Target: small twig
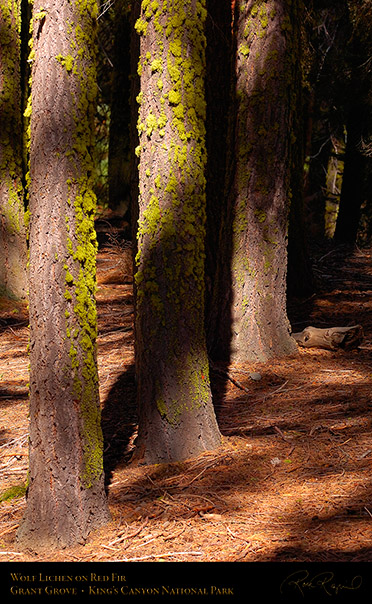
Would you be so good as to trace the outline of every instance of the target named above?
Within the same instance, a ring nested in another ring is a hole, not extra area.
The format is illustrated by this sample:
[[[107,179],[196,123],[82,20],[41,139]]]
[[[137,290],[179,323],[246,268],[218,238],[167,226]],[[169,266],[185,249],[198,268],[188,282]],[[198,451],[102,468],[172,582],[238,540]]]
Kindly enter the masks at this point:
[[[240,554],[236,559],[236,561],[238,561],[244,558],[249,551],[250,551],[251,545],[250,543],[247,543],[246,547],[244,548]],[[255,552],[253,549],[252,552],[253,550],[255,554]]]
[[[101,18],[114,4],[114,1],[111,1],[109,0],[103,4],[102,7],[102,12],[97,16],[97,20]]]
[[[316,261],[318,262],[321,262],[323,259],[332,254],[338,251],[338,248],[337,248],[335,249],[334,249],[325,254],[320,258]]]
[[[196,476],[187,484],[184,488],[188,487],[202,475],[210,466],[206,467]]]
[[[128,535],[125,534],[110,542],[109,542],[108,546],[112,546],[122,542],[128,539],[130,539],[137,536],[145,527],[148,523],[148,518],[147,516],[144,522],[137,530],[132,533]]]
[[[14,458],[21,457],[26,457],[28,456],[28,452],[26,453],[20,452],[16,452],[18,453],[2,453],[1,456],[5,458],[6,457],[16,457]]]
[[[154,537],[149,540],[139,544],[138,546],[137,544],[137,548],[142,547],[149,544],[150,543],[156,539],[156,537]]]
[[[263,397],[262,396],[263,400],[265,400],[270,396],[272,396],[284,388],[284,387],[289,381],[290,380],[286,380],[281,386],[272,392],[268,394]]]
[[[221,369],[217,367],[210,361],[210,364],[211,370],[225,377],[229,380],[236,386],[249,394],[251,394],[251,390],[245,387],[238,381],[231,377],[229,373],[225,370]]]
[[[28,438],[28,434],[25,434],[20,437],[12,440],[0,446],[0,449],[11,446],[24,439],[26,439]]]
[[[229,372],[235,373],[251,375],[252,373],[252,371],[246,370],[239,368],[240,369],[234,368],[230,368]]]
[[[9,329],[18,341],[20,338],[12,328],[11,326],[7,326],[7,329]]]
[[[274,426],[274,429],[285,442],[289,443],[291,442],[277,426]]]
[[[3,518],[12,514],[12,515],[17,511],[22,508],[25,504],[25,500],[21,500],[18,504],[14,505],[14,500],[9,501],[11,502],[2,502],[4,506],[4,503],[8,503],[9,506],[10,504],[10,508],[3,513],[0,517],[0,522],[1,522]]]
[[[367,456],[372,452],[372,450],[368,450],[365,452],[356,459],[359,459],[360,460],[365,458]],[[350,438],[349,440],[351,440]]]
[[[247,544],[248,546],[251,543],[244,538],[239,535],[237,535],[231,531],[231,530],[227,525],[226,529],[227,528],[228,533],[232,535],[233,538],[236,538],[241,540]]]
[[[22,473],[28,469],[28,466],[23,466],[14,468],[4,469],[6,468],[8,464],[5,464],[7,465],[1,467],[1,472],[7,475],[10,475],[14,473]]]
[[[118,552],[118,548],[115,548],[108,545],[102,544],[102,547],[111,551],[113,551]]]
[[[184,551],[182,552],[169,552],[161,554],[152,554],[145,556],[138,557],[132,558],[126,558],[115,560],[113,561],[118,562],[131,562],[140,561],[153,558],[157,559],[161,559],[161,558],[178,556],[185,555],[199,556],[203,555],[203,552],[197,551]]]
[[[206,501],[212,505],[213,507],[217,507],[216,506],[212,500],[207,498],[207,497],[197,494],[189,493],[179,493],[176,495],[181,496],[190,497],[194,497],[205,500]],[[181,505],[186,505],[183,503],[181,503]],[[192,509],[188,506],[185,506],[190,508],[188,509]]]
[[[10,527],[9,527],[0,533],[0,537],[8,533],[13,531],[14,530],[19,527],[19,523],[18,523],[14,525]]]
[[[0,466],[0,472],[2,472],[4,470],[14,462],[18,460],[17,459],[16,455],[12,454],[10,454],[10,458],[7,463],[4,464]],[[4,456],[5,458],[5,455]]]
[[[145,474],[145,477],[151,482],[153,486],[157,487],[156,483],[153,481],[149,474]]]
[[[263,476],[262,481],[264,481],[271,477],[275,474],[275,468],[274,470],[264,477]]]
[[[164,537],[164,541],[167,541],[172,539],[175,538],[179,537],[186,529],[186,524],[179,532],[171,534],[171,535]]]
[[[367,512],[372,519],[372,514],[366,506],[364,506],[364,508]]]
[[[330,137],[326,139],[320,147],[319,150],[315,155],[311,156],[310,155],[310,159],[315,159],[321,152],[323,148],[331,139],[331,137]]]

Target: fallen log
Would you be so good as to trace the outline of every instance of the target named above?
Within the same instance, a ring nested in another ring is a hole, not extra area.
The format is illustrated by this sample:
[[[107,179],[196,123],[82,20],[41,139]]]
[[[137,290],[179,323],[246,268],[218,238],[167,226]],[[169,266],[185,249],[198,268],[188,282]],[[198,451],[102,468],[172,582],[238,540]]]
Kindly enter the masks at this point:
[[[334,350],[341,348],[348,350],[358,348],[364,337],[363,329],[361,325],[354,325],[356,326],[346,327],[318,328],[310,326],[306,327],[302,332],[294,333],[292,335],[299,345],[305,347],[316,347]]]

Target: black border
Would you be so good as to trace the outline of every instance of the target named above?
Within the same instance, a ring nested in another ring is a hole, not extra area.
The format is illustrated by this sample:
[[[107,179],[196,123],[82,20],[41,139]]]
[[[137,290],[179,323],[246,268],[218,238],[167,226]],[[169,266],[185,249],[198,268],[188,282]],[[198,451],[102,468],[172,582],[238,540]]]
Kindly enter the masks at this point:
[[[118,602],[199,602],[203,603],[264,601],[268,599],[274,603],[307,602],[367,603],[372,601],[372,569],[370,563],[349,563],[275,562],[271,563],[217,562],[55,562],[15,562],[0,562],[1,600],[6,603],[31,602],[101,602],[114,604]],[[16,574],[28,579],[16,580]]]

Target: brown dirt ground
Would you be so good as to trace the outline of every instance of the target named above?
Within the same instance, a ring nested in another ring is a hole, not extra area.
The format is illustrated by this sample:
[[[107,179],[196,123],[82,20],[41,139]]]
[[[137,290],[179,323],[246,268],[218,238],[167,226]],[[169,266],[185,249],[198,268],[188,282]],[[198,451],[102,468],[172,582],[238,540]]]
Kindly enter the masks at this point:
[[[123,252],[114,233],[101,249],[98,257],[99,367],[105,441],[105,463],[112,522],[93,534],[86,544],[56,552],[35,553],[18,551],[15,536],[26,503],[24,496],[0,503],[0,561],[288,561],[372,561],[372,435],[371,431],[372,325],[372,249],[354,250],[330,247],[316,253],[315,272],[319,279],[318,293],[309,299],[291,302],[289,312],[294,332],[310,324],[321,327],[361,323],[365,331],[365,340],[360,350],[351,352],[302,349],[298,355],[262,364],[229,367],[229,372],[247,391],[238,387],[218,374],[212,374],[216,411],[223,439],[221,448],[182,463],[135,467],[129,463],[136,432],[133,359],[133,301],[128,250]],[[0,494],[12,486],[26,483],[27,453],[28,406],[27,312],[24,305],[1,299],[0,304]],[[249,376],[250,371],[260,372],[262,379],[254,382]]]

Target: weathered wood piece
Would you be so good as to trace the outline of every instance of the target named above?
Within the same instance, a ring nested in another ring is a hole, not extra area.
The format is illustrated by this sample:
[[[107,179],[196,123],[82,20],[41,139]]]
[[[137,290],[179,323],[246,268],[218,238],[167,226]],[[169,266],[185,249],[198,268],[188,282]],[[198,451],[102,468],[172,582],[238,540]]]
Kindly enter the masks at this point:
[[[364,336],[362,325],[354,325],[356,326],[345,327],[317,328],[310,326],[306,327],[302,332],[292,334],[292,337],[297,341],[299,345],[306,347],[316,347],[334,350],[340,348],[349,350],[358,347],[363,340]]]

